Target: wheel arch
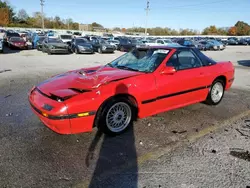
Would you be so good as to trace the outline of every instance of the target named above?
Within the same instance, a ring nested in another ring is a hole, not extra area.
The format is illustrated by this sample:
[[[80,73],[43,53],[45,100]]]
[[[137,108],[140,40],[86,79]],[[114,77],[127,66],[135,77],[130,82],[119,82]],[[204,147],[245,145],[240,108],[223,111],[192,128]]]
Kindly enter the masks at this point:
[[[97,127],[97,124],[99,120],[99,117],[105,105],[111,100],[119,98],[125,98],[129,101],[130,101],[133,106],[132,106],[134,110],[135,115],[135,119],[137,119],[138,115],[138,103],[136,99],[133,95],[126,93],[120,93],[122,94],[117,94],[106,99],[99,107],[96,114],[94,121],[93,127]]]
[[[224,85],[223,84],[224,88],[225,89],[227,81],[227,80],[226,76],[222,75],[221,75],[217,77],[216,77],[213,82],[216,80],[220,80],[223,81]]]

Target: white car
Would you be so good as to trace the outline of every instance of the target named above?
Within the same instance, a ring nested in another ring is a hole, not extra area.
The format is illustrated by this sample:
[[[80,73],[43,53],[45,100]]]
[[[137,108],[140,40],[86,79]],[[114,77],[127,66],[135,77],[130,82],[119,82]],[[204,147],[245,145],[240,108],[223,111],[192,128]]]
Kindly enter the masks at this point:
[[[156,42],[158,45],[164,45],[164,46],[172,43],[173,42],[169,39],[157,39]]]
[[[70,43],[73,37],[71,36],[73,35],[67,34],[60,34],[62,35],[58,35],[59,40],[60,39],[65,43]]]

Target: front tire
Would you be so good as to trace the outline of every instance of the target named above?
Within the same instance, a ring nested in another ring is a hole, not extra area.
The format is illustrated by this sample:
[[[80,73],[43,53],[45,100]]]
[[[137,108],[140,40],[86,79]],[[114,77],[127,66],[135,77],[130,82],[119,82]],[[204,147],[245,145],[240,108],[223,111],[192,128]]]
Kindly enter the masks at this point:
[[[135,111],[133,106],[129,100],[125,98],[114,98],[110,100],[102,107],[101,107],[97,114],[97,126],[101,131],[110,136],[113,136],[120,135],[131,127],[135,118]]]
[[[224,95],[225,85],[225,84],[222,80],[218,79],[216,79],[213,83],[209,91],[209,93],[205,102],[207,103],[205,104],[212,105],[218,105],[221,101]]]
[[[79,52],[77,48],[75,48],[75,54],[79,54]]]
[[[49,50],[47,51],[48,55],[52,55],[51,51]]]
[[[102,52],[101,48],[98,48],[98,53],[101,54],[102,54]]]

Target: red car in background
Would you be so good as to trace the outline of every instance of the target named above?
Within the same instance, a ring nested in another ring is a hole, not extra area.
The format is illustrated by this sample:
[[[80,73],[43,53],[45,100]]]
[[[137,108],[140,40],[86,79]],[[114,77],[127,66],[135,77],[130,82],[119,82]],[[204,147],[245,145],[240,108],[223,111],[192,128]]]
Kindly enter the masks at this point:
[[[23,38],[19,37],[11,37],[8,42],[8,44],[9,48],[14,49],[28,49],[28,46],[26,42]]]
[[[96,67],[70,71],[53,77],[32,88],[29,95],[29,101],[34,112],[41,120],[47,126],[54,131],[61,134],[72,134],[91,131],[95,126],[108,135],[114,135],[121,134],[130,127],[136,118],[142,118],[170,110],[196,103],[205,102],[210,105],[216,105],[220,103],[224,95],[224,91],[230,88],[234,79],[234,68],[231,62],[216,62],[202,54],[198,49],[183,47],[148,47],[144,48],[139,48],[125,54],[105,66]]]

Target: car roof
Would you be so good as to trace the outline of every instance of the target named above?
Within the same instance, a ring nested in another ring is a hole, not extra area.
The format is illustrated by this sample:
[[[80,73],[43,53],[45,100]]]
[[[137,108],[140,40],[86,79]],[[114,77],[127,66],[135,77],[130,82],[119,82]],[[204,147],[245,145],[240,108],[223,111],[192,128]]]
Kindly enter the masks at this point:
[[[174,46],[168,45],[170,46],[145,46],[137,48],[139,49],[164,49],[168,50],[179,49],[192,49],[192,47],[180,46]]]

